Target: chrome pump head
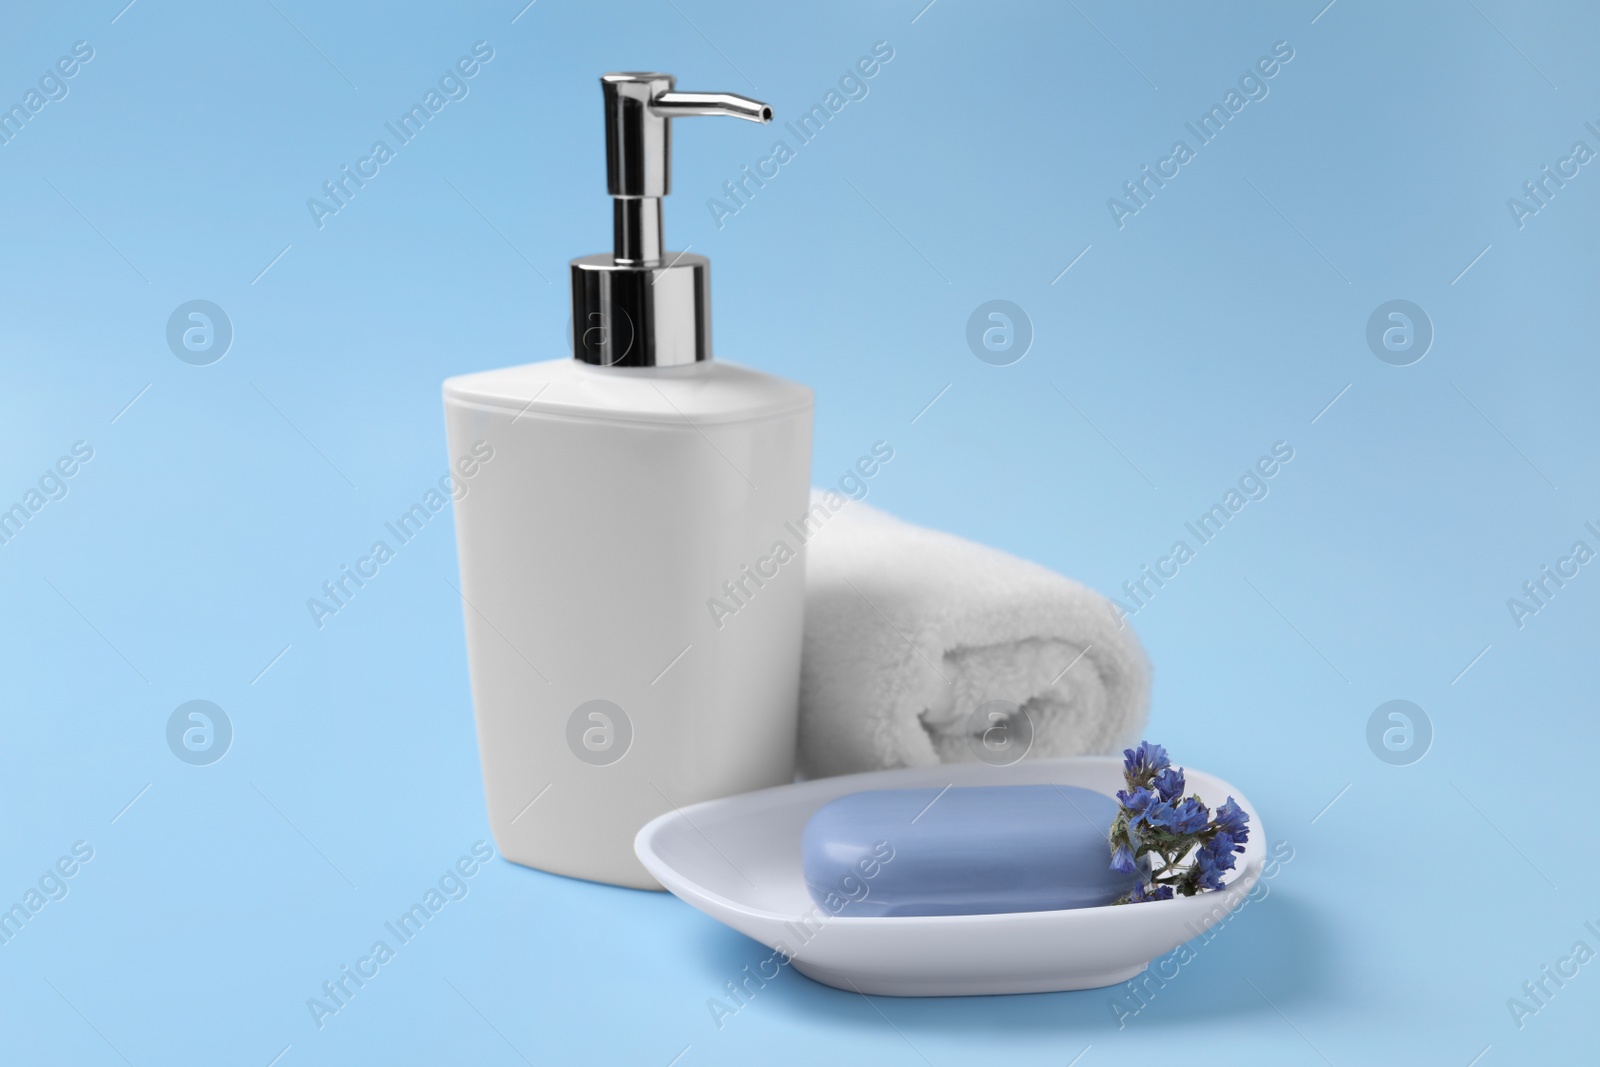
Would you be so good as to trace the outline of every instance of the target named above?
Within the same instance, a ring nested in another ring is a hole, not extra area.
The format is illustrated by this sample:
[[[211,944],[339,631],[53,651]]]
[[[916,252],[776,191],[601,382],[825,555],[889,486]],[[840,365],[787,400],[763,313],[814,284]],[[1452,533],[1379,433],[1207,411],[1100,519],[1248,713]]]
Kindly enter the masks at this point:
[[[614,199],[614,252],[576,258],[571,264],[574,359],[600,366],[645,367],[684,365],[711,359],[709,261],[704,256],[664,252],[661,199],[670,192],[671,118],[718,114],[767,124],[773,118],[770,106],[735,94],[676,92],[674,76],[657,73],[610,73],[601,77],[605,111],[608,192]]]

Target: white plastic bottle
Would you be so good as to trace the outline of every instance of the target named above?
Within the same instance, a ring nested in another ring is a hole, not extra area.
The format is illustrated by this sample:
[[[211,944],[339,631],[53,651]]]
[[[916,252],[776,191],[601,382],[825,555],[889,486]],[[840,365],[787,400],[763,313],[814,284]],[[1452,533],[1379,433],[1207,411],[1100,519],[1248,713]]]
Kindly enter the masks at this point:
[[[727,94],[677,94],[667,74],[613,74],[604,76],[609,188],[615,204],[615,253],[572,261],[574,358],[459,376],[443,385],[451,461],[492,450],[455,506],[469,663],[489,816],[501,854],[517,862],[561,874],[639,888],[659,888],[632,852],[633,837],[644,822],[675,807],[792,780],[804,585],[803,547],[784,525],[803,516],[808,504],[812,393],[803,386],[710,358],[709,263],[704,257],[662,251],[660,198],[669,191],[670,117],[719,113],[769,122],[767,106]]]

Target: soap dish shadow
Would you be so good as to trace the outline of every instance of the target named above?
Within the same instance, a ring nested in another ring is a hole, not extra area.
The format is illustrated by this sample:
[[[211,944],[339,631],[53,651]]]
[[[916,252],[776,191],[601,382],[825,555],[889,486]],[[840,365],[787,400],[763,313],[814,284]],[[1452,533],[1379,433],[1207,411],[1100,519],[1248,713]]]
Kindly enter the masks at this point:
[[[1231,915],[1229,920],[1154,961],[1147,970],[1127,983],[1095,989],[1053,993],[958,997],[871,997],[823,985],[776,963],[771,950],[726,927],[716,926],[704,941],[706,967],[743,986],[736,997],[724,987],[717,995],[722,1007],[712,1009],[729,1026],[735,1016],[748,1012],[849,1031],[882,1028],[886,1015],[914,1041],[918,1034],[1103,1032],[1108,1021],[1120,1028],[1190,1026],[1203,1019],[1272,1016],[1314,997],[1321,986],[1328,948],[1313,910],[1281,890]]]

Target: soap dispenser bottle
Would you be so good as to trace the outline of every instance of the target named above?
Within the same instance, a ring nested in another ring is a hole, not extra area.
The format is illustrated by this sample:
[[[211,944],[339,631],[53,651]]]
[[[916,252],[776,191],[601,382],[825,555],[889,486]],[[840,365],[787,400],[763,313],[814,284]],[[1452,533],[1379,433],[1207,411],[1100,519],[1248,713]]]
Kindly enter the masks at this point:
[[[602,76],[608,190],[613,199],[614,251],[571,261],[572,357],[465,375],[444,382],[468,661],[490,823],[502,854],[515,862],[565,875],[638,888],[660,888],[635,857],[633,836],[652,817],[699,801],[789,782],[793,776],[804,588],[804,545],[790,529],[807,511],[813,398],[808,388],[712,357],[709,264],[704,256],[664,249],[661,200],[670,190],[670,133],[674,117],[718,114],[769,123],[770,107],[736,95],[676,92],[670,74],[618,73]]]

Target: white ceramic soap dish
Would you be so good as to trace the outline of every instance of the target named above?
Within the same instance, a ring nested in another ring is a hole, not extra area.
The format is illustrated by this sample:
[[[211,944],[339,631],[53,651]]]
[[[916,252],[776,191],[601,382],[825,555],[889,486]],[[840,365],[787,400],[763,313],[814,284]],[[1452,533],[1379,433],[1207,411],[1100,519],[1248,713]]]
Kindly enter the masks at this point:
[[[1005,768],[967,762],[819,779],[701,803],[657,817],[638,833],[634,848],[645,867],[668,890],[696,908],[756,940],[789,955],[794,967],[820,983],[866,994],[904,996],[1006,994],[1083,989],[1117,984],[1139,974],[1151,961],[1206,929],[1236,906],[1260,876],[1265,852],[1261,819],[1246,797],[1225,781],[1186,766],[1187,787],[1212,808],[1231,795],[1250,816],[1250,839],[1225,889],[1163,901],[1069,910],[923,917],[852,917],[847,904],[837,916],[813,903],[802,876],[801,833],[809,817],[822,805],[845,794],[874,789],[988,785],[1058,784],[1080,786],[1110,795],[1123,786],[1121,759],[1109,756],[1022,762]]]

